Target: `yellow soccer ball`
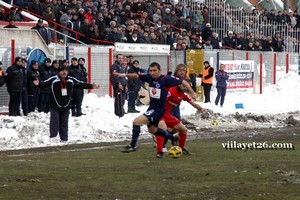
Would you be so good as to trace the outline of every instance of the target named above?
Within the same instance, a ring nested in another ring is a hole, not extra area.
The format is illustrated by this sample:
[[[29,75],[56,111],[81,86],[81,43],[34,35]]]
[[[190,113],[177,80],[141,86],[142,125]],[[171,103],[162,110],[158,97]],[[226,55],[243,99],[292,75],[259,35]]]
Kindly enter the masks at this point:
[[[168,151],[169,156],[172,158],[177,158],[181,157],[182,153],[182,149],[178,146],[172,146]]]
[[[214,120],[211,122],[211,125],[218,125],[218,122]]]

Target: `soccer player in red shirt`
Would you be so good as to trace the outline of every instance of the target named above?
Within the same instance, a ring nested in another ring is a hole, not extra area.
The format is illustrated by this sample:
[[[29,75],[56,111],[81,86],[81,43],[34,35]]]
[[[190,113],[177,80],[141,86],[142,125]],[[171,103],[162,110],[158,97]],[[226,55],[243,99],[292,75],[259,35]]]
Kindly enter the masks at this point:
[[[159,127],[165,130],[167,130],[167,128],[172,128],[174,133],[179,132],[179,145],[182,149],[184,154],[189,155],[191,154],[187,148],[185,148],[185,142],[187,137],[187,133],[188,129],[186,127],[181,121],[171,114],[172,109],[177,106],[182,102],[182,100],[186,101],[201,112],[205,112],[208,110],[204,108],[203,108],[185,93],[187,89],[184,85],[180,85],[175,87],[170,88],[169,91],[168,96],[166,100],[165,107],[166,110],[164,115],[162,119],[160,120]]]

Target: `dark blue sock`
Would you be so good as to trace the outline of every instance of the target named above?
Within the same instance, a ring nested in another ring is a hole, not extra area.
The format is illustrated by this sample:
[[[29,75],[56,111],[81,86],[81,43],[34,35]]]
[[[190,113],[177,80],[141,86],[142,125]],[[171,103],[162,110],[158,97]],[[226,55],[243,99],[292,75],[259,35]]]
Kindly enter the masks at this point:
[[[164,146],[164,148],[167,143],[169,138],[172,142],[174,141],[174,137],[172,132],[169,132],[167,129],[165,137]]]
[[[131,144],[130,142],[131,147],[135,147],[139,137],[140,133],[140,127],[141,126],[133,125],[132,131],[132,135]]]

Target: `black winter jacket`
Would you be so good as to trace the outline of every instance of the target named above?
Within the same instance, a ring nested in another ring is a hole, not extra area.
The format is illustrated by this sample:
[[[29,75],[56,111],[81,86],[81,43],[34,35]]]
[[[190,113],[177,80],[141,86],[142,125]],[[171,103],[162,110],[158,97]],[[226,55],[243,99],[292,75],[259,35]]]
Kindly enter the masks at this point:
[[[74,66],[75,65],[70,65],[69,68],[69,75],[81,81],[86,82],[87,82],[87,75],[86,68],[80,65]]]
[[[46,80],[55,75],[57,75],[53,73],[51,66],[47,67],[44,63],[43,65],[39,66],[38,71],[39,69],[40,76],[40,80],[42,81]],[[39,91],[46,93],[50,93],[50,88],[41,88],[41,90]]]
[[[67,91],[66,95],[62,95],[62,89],[64,88],[63,83],[58,75],[56,75],[45,81],[40,82],[39,86],[42,87],[50,87],[51,91],[49,99],[49,104],[50,108],[54,109],[59,110],[69,109],[71,100],[72,99],[73,91],[74,88],[93,89],[93,85],[91,84],[80,81],[75,78],[71,76],[66,76],[66,81],[65,88]]]
[[[27,74],[27,89],[28,95],[30,95],[39,94],[40,90],[40,88],[38,86],[34,85],[33,81],[38,80],[40,80],[40,73],[35,69],[31,67]]]
[[[137,92],[139,91],[141,87],[141,83],[140,79],[136,79],[128,78],[128,91],[133,91]],[[140,72],[140,68],[131,67],[128,71],[128,73],[134,73],[139,74]]]
[[[22,92],[24,79],[25,78],[23,74],[24,74],[21,66],[15,64],[7,68],[5,75],[5,80],[7,88],[7,91],[10,93],[15,93]]]

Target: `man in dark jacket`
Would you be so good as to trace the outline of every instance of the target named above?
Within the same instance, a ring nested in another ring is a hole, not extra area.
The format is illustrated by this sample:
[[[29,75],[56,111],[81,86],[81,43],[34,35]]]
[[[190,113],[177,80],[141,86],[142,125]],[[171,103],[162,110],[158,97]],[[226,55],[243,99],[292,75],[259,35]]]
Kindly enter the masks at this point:
[[[35,26],[31,29],[35,30],[34,29],[38,31],[40,35],[48,46],[49,43],[48,32],[46,28],[45,28],[43,24],[43,20],[41,19],[39,19],[36,25],[37,26]]]
[[[125,72],[122,66],[122,62],[124,61],[124,56],[121,54],[117,54],[116,59],[116,60],[110,69],[111,77],[111,83],[113,87],[113,92],[115,100],[114,104],[115,108],[115,115],[122,117],[125,113],[124,109],[125,99],[125,95],[127,88],[126,78],[124,77],[119,77],[112,75],[115,73],[125,73]]]
[[[30,67],[27,74],[27,83],[28,101],[28,112],[34,112],[36,107],[37,107],[39,95],[40,88],[36,86],[33,82],[38,79],[39,81],[40,79],[40,74],[38,70],[39,66],[39,64],[38,62],[33,60],[31,63]]]
[[[208,39],[211,41],[211,46],[212,44],[213,49],[220,49],[220,42],[216,32],[213,31],[211,35]]]
[[[228,34],[228,36],[224,37],[222,43],[223,48],[230,49],[236,49],[237,47],[237,42],[235,37],[232,31],[229,31]]]
[[[79,19],[78,20],[78,16],[75,12],[74,14],[73,12],[71,20],[67,22],[67,27],[72,30],[77,32],[80,33],[81,29],[81,23]],[[73,39],[70,39],[71,44],[76,42],[76,40],[73,40],[75,39],[79,39],[80,36],[78,34],[76,37],[76,33],[70,31],[70,35]]]
[[[22,58],[22,66],[23,78],[24,76],[23,80],[21,96],[21,101],[22,109],[24,116],[27,116],[28,112],[28,100],[27,83],[27,65],[28,61],[24,58]]]
[[[53,60],[52,63],[51,68],[51,72],[53,76],[58,74],[59,64],[60,64],[60,60]]]
[[[38,112],[41,112],[48,113],[50,110],[48,102],[50,92],[50,88],[41,88],[40,91],[38,103]],[[50,58],[46,58],[44,61],[44,65],[43,63],[39,68],[40,77],[41,81],[44,81],[48,79],[54,75],[51,69],[51,60]]]
[[[9,19],[9,24],[3,27],[4,28],[20,28],[15,25],[15,20],[13,19]]]
[[[58,75],[53,76],[45,81],[39,82],[39,80],[34,81],[35,85],[39,85],[41,87],[50,87],[51,91],[49,100],[50,110],[50,138],[56,137],[59,132],[61,142],[66,142],[68,139],[68,123],[71,100],[73,95],[74,88],[93,89],[98,89],[100,85],[85,83],[80,81],[75,78],[67,75],[69,74],[67,67],[61,65],[58,70]]]
[[[15,63],[11,66],[7,68],[5,75],[5,80],[7,88],[7,90],[10,96],[9,105],[9,115],[12,116],[20,116],[20,109],[21,95],[23,87],[23,80],[24,78],[22,68],[22,58],[20,57],[16,57],[15,59]]]
[[[72,112],[72,116],[74,116],[78,117],[85,114],[82,113],[82,104],[84,93],[83,89],[81,88],[75,88],[73,94],[71,108]],[[71,64],[69,67],[69,75],[75,78],[80,81],[87,82],[87,76],[85,68],[83,69],[78,63],[78,61],[76,57],[75,57],[71,59]]]
[[[220,104],[221,108],[223,106],[225,98],[227,86],[227,81],[229,77],[226,71],[225,70],[225,65],[223,64],[220,65],[220,70],[217,71],[215,75],[217,83],[216,85],[217,91],[217,96],[215,100],[215,105],[218,105],[220,99],[221,99]]]
[[[138,79],[136,79],[128,78],[128,113],[138,113],[141,111],[137,111],[135,107],[135,104],[138,97],[138,93],[141,87],[141,81]],[[134,60],[132,64],[132,67],[129,68],[128,73],[134,73],[138,74],[140,73],[139,62],[138,60]]]

